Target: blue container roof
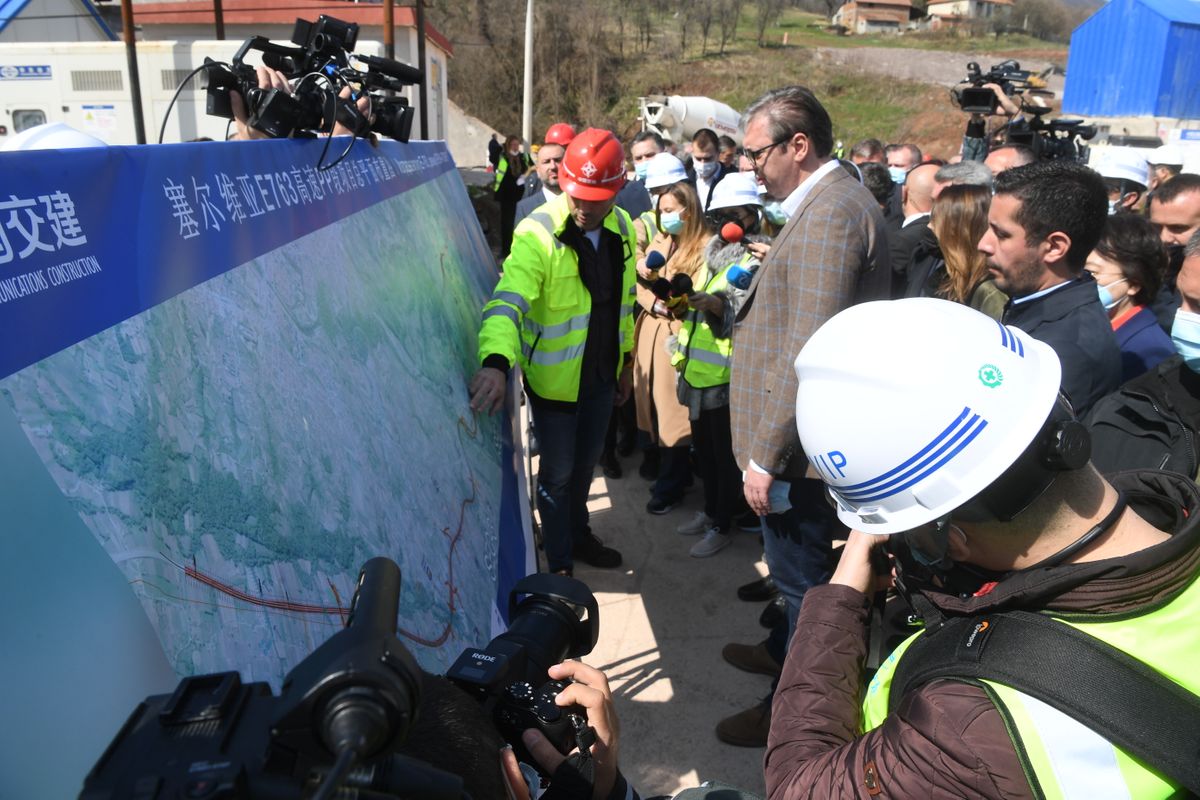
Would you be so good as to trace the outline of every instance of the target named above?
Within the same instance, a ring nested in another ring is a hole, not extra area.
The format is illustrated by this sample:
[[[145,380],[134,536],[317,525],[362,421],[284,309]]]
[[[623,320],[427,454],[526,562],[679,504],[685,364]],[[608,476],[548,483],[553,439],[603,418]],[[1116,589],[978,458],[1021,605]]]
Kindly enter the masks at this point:
[[[1145,6],[1171,21],[1200,25],[1200,0],[1140,0]]]

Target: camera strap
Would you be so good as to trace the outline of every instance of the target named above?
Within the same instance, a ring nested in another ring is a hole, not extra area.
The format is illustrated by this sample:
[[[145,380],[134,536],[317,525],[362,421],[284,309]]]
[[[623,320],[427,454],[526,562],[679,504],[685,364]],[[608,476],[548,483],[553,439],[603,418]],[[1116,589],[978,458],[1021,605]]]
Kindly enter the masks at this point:
[[[1042,614],[1015,610],[974,617],[952,617],[929,629],[910,646],[898,663],[889,697],[889,710],[894,712],[904,695],[933,679],[948,678],[977,682],[983,679],[993,680],[1039,699],[1076,720],[1193,793],[1200,795],[1200,697],[1128,654],[1065,623]]]

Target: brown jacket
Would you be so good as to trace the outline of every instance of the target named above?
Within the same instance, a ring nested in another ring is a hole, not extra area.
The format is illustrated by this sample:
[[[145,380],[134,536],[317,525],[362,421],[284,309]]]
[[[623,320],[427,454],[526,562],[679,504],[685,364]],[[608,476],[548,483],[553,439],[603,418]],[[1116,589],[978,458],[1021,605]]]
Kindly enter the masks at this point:
[[[776,694],[764,768],[769,800],[804,798],[1027,798],[1034,797],[1000,713],[981,689],[972,684],[936,679],[905,696],[881,726],[860,736],[868,599],[857,591],[842,585],[821,585],[808,590]],[[927,592],[926,597],[947,615],[973,615],[1001,608],[1104,614],[1134,614],[1151,610],[1187,587],[1200,569],[1200,491],[1194,483],[1172,473],[1150,471],[1120,474],[1110,478],[1145,520],[1174,534],[1166,542],[1122,558],[1016,573],[1003,579],[986,595],[963,598]]]
[[[662,317],[653,313],[655,297],[650,290],[638,283],[637,300],[644,312],[640,315],[635,333],[634,376],[634,393],[639,429],[647,431],[655,442],[665,447],[690,445],[691,431],[688,409],[679,402],[677,394],[677,371],[672,365],[666,346],[668,337],[678,333],[682,323],[679,319]],[[668,280],[677,272],[684,271],[702,286],[706,269],[701,252],[697,264],[685,265],[676,264],[677,258],[670,258],[658,274]],[[671,239],[667,234],[658,233],[646,251],[659,251],[666,257],[670,251]]]
[[[795,405],[798,386],[793,364],[801,348],[821,324],[846,307],[865,300],[887,299],[892,285],[884,218],[871,193],[840,168],[823,175],[776,238],[769,255],[755,275],[735,328],[730,401],[733,447],[738,464],[744,471],[751,459],[778,477],[795,480],[804,476],[806,461],[801,454],[795,419]]]

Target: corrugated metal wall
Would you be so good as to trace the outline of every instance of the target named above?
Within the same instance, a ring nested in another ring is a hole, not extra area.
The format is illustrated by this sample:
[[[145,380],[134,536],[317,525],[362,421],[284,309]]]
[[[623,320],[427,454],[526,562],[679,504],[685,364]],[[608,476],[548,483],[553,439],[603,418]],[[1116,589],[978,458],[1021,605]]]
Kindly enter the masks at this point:
[[[1200,25],[1177,23],[1170,26],[1164,54],[1164,68],[1158,94],[1157,116],[1185,119],[1200,119]]]
[[[1164,47],[1170,23],[1137,0],[1111,0],[1075,30],[1071,39],[1063,101],[1063,113],[1098,116],[1128,116],[1155,113],[1162,82]]]
[[[1200,24],[1196,23],[1198,3],[1180,0],[1111,0],[1075,30],[1071,40],[1063,102],[1063,113],[1096,116],[1124,116],[1147,115],[1188,119],[1200,118]]]

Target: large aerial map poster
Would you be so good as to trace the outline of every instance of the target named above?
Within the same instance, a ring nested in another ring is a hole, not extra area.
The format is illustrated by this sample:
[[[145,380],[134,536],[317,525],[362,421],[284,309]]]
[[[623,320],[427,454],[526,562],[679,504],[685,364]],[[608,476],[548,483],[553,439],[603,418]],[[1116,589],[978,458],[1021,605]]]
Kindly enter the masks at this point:
[[[441,673],[465,646],[485,644],[502,624],[496,600],[531,566],[509,418],[476,416],[468,409],[466,383],[474,368],[479,311],[497,276],[461,181],[442,144],[360,144],[336,168],[319,170],[320,142],[254,142],[0,155],[0,482],[0,576],[7,608],[28,611],[0,622],[2,702],[9,719],[0,757],[0,796],[48,795],[46,774],[67,744],[87,769],[137,700],[181,676],[233,669],[273,685],[344,622],[359,567],[370,557],[386,554],[402,567],[400,636],[424,668]],[[78,765],[65,789],[77,792],[83,774]],[[115,708],[82,713],[91,699]],[[80,635],[98,642],[81,652]],[[59,608],[42,609],[47,594]]]

